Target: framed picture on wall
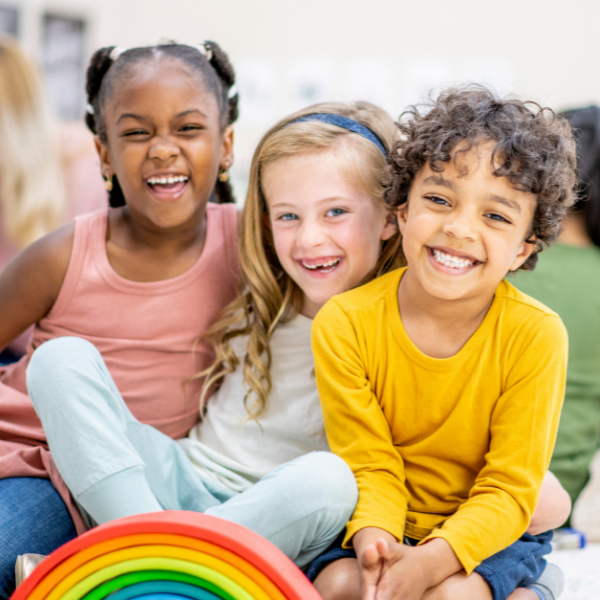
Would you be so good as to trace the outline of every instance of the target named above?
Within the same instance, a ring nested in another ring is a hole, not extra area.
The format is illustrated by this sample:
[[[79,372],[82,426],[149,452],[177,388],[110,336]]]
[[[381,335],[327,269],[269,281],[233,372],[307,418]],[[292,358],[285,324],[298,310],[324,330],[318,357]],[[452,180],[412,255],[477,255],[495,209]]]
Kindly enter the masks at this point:
[[[79,120],[83,113],[84,70],[85,66],[86,32],[86,24],[84,19],[51,14],[46,14],[43,18],[42,46],[41,53],[43,69],[46,77],[47,87],[56,112],[63,120]]]
[[[5,33],[12,35],[16,37],[19,35],[19,12],[16,7],[0,4],[0,34]]]

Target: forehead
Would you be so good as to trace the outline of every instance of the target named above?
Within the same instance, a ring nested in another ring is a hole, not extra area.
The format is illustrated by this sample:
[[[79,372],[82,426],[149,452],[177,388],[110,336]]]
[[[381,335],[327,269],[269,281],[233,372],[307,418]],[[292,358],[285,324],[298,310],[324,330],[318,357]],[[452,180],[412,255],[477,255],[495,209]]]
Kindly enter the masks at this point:
[[[487,191],[489,195],[501,193],[524,203],[535,205],[537,199],[535,194],[515,187],[507,177],[496,175],[494,171],[502,165],[502,156],[494,153],[496,145],[490,141],[475,143],[470,149],[466,142],[462,142],[454,149],[450,162],[442,164],[442,171],[434,171],[428,161],[417,174],[415,180],[426,184],[441,185],[455,190],[478,189],[483,193]]]
[[[369,195],[355,178],[349,177],[336,158],[331,152],[326,151],[307,155],[295,155],[279,159],[264,168],[262,176],[262,188],[270,207],[276,203],[303,204],[313,201],[342,197],[360,200],[371,200]]]
[[[201,73],[187,65],[179,59],[170,57],[161,57],[135,63],[118,75],[116,80],[112,82],[111,89],[106,100],[105,111],[110,112],[129,112],[147,115],[172,111],[177,114],[183,105],[185,110],[198,109],[208,116],[218,115],[218,102],[207,86]]]

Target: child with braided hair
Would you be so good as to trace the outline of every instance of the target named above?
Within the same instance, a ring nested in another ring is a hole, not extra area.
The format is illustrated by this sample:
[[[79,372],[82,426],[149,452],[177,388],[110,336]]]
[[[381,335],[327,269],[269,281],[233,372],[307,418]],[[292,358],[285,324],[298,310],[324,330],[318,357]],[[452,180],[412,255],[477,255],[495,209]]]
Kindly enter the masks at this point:
[[[215,322],[221,308],[235,297],[239,272],[236,249],[237,217],[226,173],[232,163],[232,123],[236,120],[238,98],[234,85],[235,74],[224,52],[212,41],[195,47],[175,44],[130,49],[104,48],[94,53],[88,72],[88,125],[94,133],[112,208],[82,216],[26,248],[0,275],[0,309],[5,316],[0,326],[0,346],[4,346],[34,323],[33,339],[23,360],[0,371],[0,598],[8,598],[15,586],[13,569],[17,555],[25,553],[47,554],[85,528],[85,524],[53,462],[42,427],[27,394],[25,371],[35,348],[54,338],[71,335],[89,341],[99,349],[129,409],[142,423],[149,423],[174,439],[181,438],[199,421],[199,398],[202,381],[190,378],[213,363],[213,347],[195,339]]]

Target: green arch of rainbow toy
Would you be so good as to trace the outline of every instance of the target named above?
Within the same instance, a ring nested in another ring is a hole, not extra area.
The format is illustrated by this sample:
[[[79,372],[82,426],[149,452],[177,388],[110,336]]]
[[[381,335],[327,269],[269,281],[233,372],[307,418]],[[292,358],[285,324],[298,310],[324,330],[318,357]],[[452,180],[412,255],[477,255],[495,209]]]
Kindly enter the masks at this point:
[[[11,600],[103,600],[109,596],[111,600],[321,600],[319,595],[303,574],[279,549],[263,538],[242,526],[210,516],[186,511],[166,511],[124,518],[95,528],[61,547],[42,562],[13,595]]]

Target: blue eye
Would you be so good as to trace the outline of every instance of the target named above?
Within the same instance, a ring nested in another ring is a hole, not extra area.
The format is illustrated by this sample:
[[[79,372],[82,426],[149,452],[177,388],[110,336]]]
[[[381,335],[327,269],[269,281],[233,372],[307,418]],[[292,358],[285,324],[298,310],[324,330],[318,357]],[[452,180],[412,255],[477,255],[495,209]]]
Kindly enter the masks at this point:
[[[298,216],[292,213],[287,213],[283,215],[281,215],[278,219],[278,220],[287,221],[298,220]]]
[[[348,212],[343,209],[339,208],[334,208],[327,211],[326,216],[329,216],[336,217],[346,213],[346,212]]]

